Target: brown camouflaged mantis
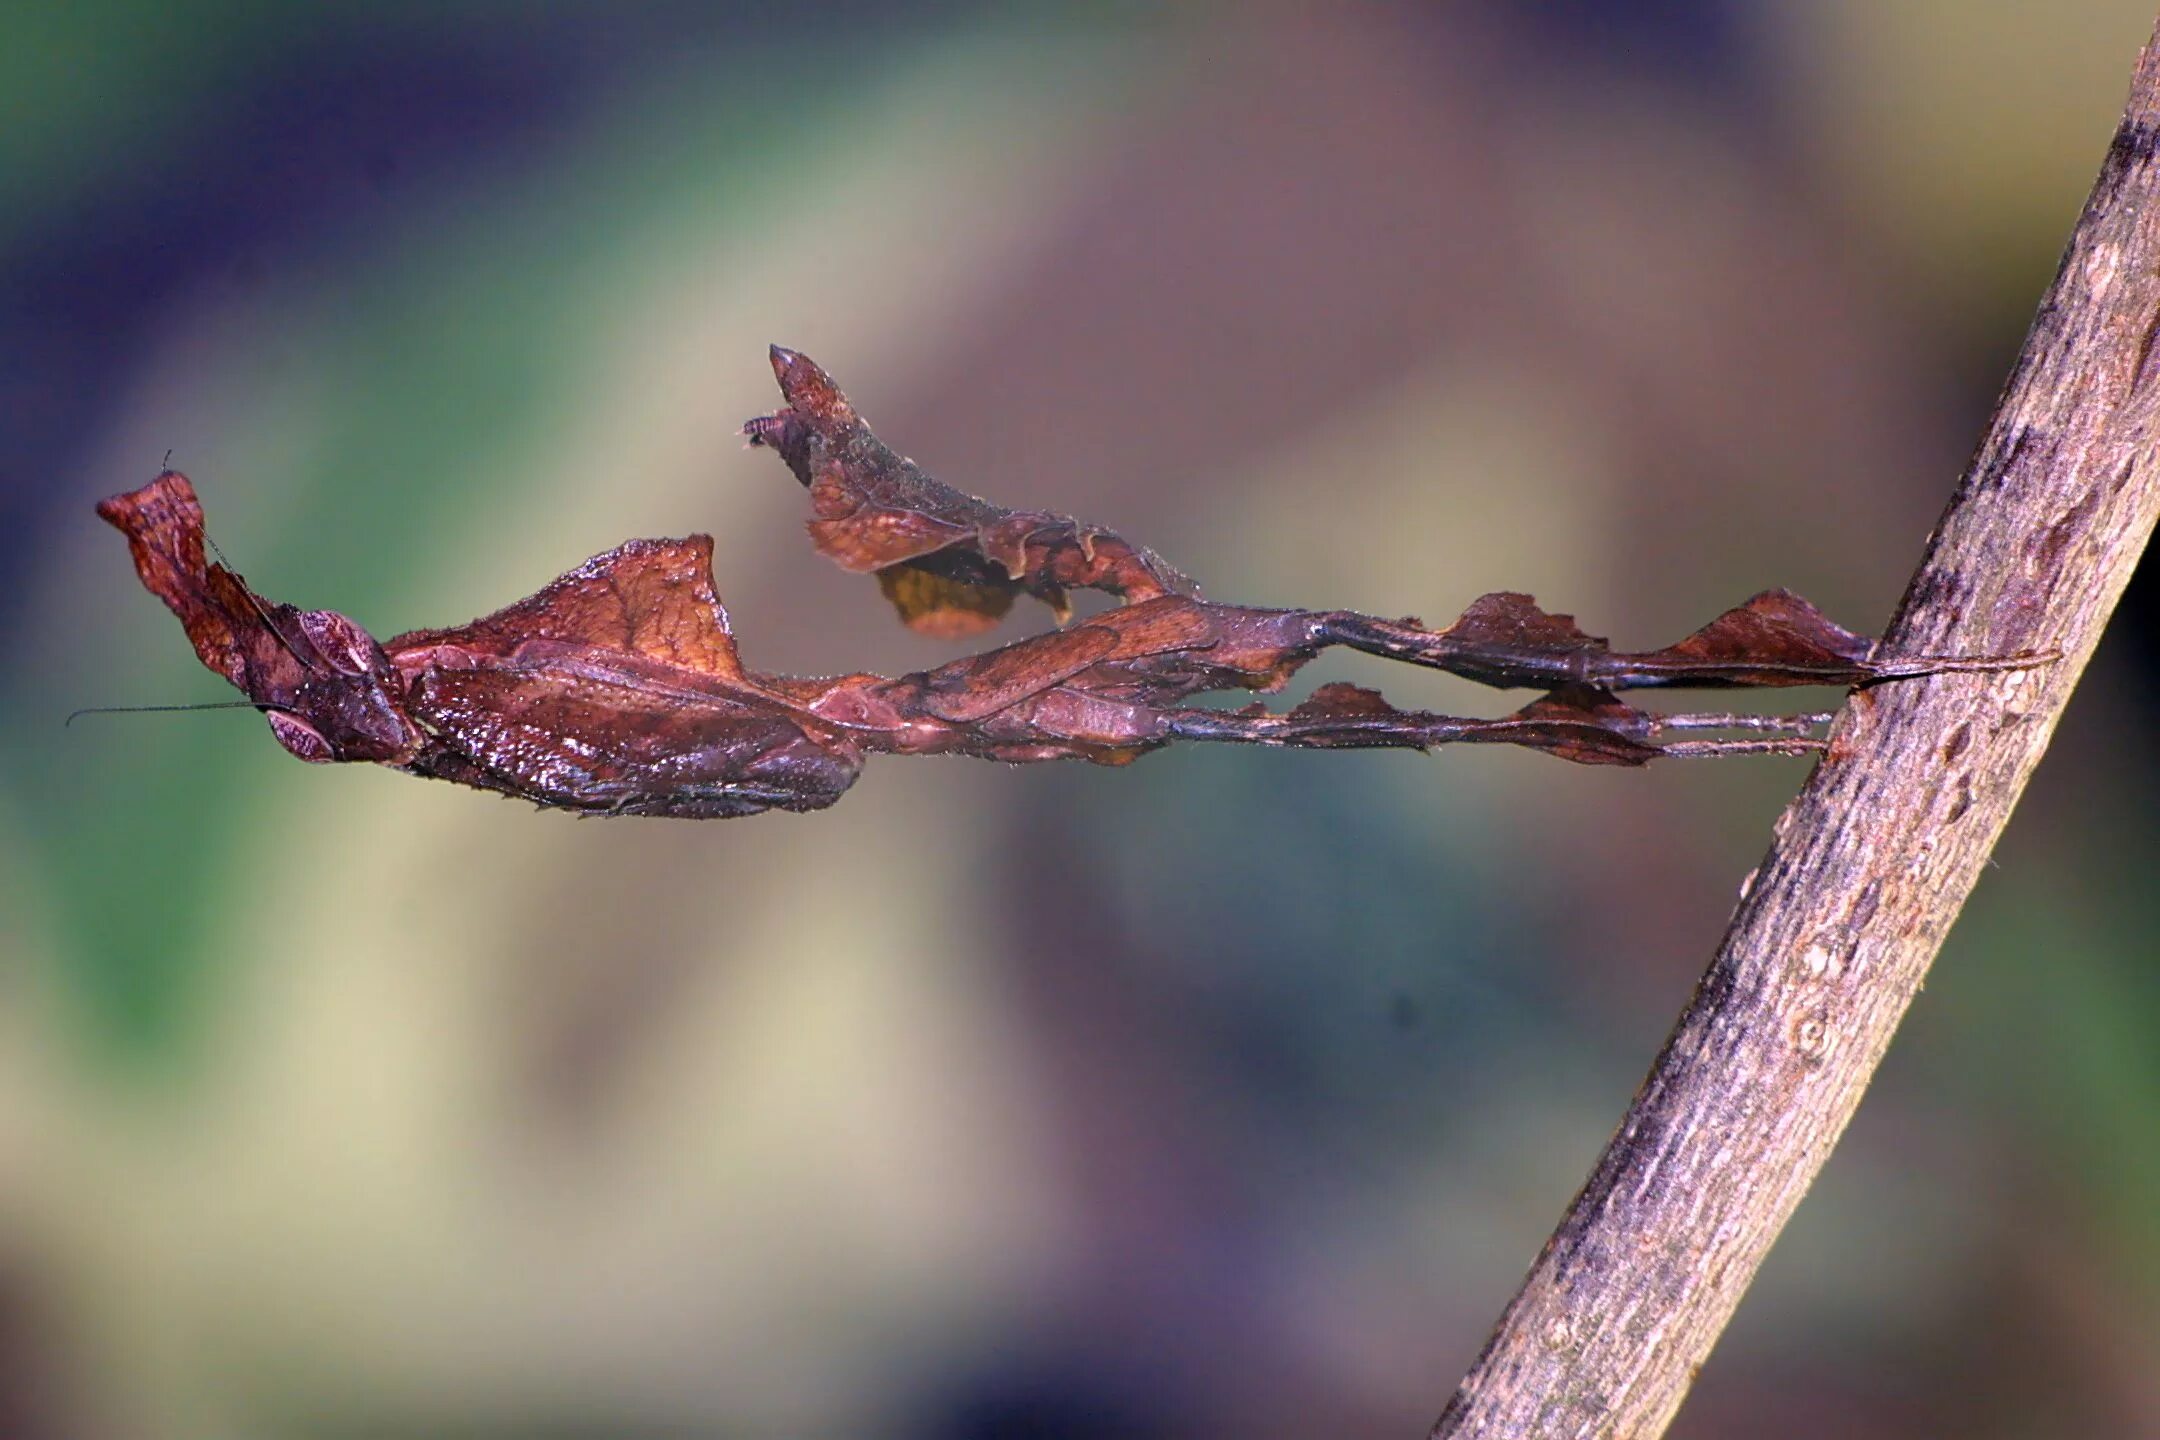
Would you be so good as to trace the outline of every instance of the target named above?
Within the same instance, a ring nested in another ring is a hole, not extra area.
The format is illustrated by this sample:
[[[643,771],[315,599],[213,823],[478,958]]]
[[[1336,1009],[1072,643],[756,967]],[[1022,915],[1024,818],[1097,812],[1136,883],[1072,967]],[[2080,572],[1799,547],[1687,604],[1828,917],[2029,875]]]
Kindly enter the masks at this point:
[[[746,670],[712,580],[710,537],[630,541],[560,577],[529,598],[457,629],[412,631],[381,644],[346,615],[265,601],[224,565],[206,563],[203,515],[189,480],[172,470],[97,509],[127,536],[141,582],[179,616],[201,661],[243,691],[287,750],[310,762],[369,761],[579,812],[708,818],[822,808],[840,798],[871,754],[959,754],[1014,763],[1071,758],[1119,765],[1180,739],[1323,748],[1424,748],[1452,742],[1512,743],[1584,763],[1638,765],[1659,757],[1810,752],[1821,716],[1655,715],[1624,704],[1615,693],[1630,688],[1831,685],[2030,664],[2035,658],[1886,657],[1788,591],[1765,591],[1665,650],[1623,654],[1517,593],[1487,594],[1445,629],[1347,611],[1254,608],[1202,600],[1194,584],[1142,546],[1058,514],[1010,511],[942,484],[879,441],[824,370],[777,345],[771,359],[787,406],[744,426],[751,445],[772,447],[809,491],[815,548],[849,570],[874,574],[909,626],[956,637],[993,627],[1023,591],[1067,617],[1067,592],[1094,588],[1121,598],[1123,607],[922,673],[801,679]],[[1209,690],[1274,691],[1317,652],[1337,645],[1487,683],[1547,691],[1513,715],[1483,720],[1395,708],[1373,690],[1331,683],[1286,713],[1202,708],[1183,703]],[[1678,738],[1707,728],[1759,732],[1740,738]]]

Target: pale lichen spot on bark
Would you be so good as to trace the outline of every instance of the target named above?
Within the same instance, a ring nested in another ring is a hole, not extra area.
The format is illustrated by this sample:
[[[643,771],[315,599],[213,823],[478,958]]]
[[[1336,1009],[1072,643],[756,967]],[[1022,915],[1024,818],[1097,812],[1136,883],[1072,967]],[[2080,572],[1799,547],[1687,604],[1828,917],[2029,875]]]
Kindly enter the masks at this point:
[[[2132,369],[2132,387],[2140,386],[2147,381],[2150,363],[2155,350],[2156,342],[2160,342],[2160,309],[2156,309],[2152,318],[2144,328]],[[2127,477],[2129,467],[2125,465],[2122,478]],[[2116,489],[2121,489],[2122,479],[2118,479]]]
[[[2087,285],[2094,290],[2100,290],[2111,284],[2121,265],[2121,247],[2108,241],[2096,244],[2086,258],[2084,276]]]
[[[1881,879],[1871,879],[1863,887],[1847,910],[1845,926],[1849,932],[1857,933],[1864,932],[1879,906],[1884,886]]]
[[[1834,1046],[1834,1031],[1822,1009],[1813,1008],[1795,1017],[1790,1030],[1790,1038],[1793,1048],[1811,1068],[1819,1068],[1828,1058]]]

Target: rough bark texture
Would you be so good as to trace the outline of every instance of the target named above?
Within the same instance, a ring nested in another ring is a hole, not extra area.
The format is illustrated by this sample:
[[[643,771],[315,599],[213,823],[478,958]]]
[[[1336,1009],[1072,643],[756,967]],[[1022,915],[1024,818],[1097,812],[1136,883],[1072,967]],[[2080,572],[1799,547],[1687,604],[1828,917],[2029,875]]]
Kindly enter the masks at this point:
[[[2039,758],[2160,514],[2160,457],[2153,446],[2160,389],[2160,33],[2140,57],[2124,119],[1983,441],[1934,535],[1885,640],[1890,650],[1971,655],[2057,648],[2060,662],[2025,672],[1898,681],[1858,693],[1836,724],[1826,758],[1779,822],[1770,852],[1747,884],[1722,946],[1617,1133],[1432,1432],[1437,1437],[1658,1436],[1666,1427],[1769,1248],[1837,1141]]]

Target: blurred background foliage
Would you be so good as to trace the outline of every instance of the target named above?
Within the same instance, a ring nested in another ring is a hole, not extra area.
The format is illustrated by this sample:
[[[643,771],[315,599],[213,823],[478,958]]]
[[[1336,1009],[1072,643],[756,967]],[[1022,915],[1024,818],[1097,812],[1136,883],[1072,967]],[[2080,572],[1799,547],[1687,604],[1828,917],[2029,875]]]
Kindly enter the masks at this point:
[[[89,507],[172,462],[195,476],[224,549],[264,592],[393,631],[487,611],[626,536],[715,532],[719,577],[753,665],[904,670],[945,657],[802,543],[800,491],[732,432],[774,402],[762,347],[783,340],[829,364],[892,441],[962,487],[1105,520],[1157,545],[1226,598],[1448,615],[1481,590],[1522,587],[1627,642],[1662,643],[1763,584],[1791,584],[1859,628],[1880,625],[1971,445],[2106,145],[2150,3],[1466,3],[1426,7],[546,4],[194,4],[13,6],[0,23],[0,745],[0,1430],[19,1436],[1157,1436],[1422,1434],[1640,1079],[1804,765],[1783,760],[1608,775],[1518,755],[1165,754],[1124,772],[885,761],[832,814],[731,823],[579,822],[374,770],[293,765],[244,714],[60,720],[74,706],[222,698]],[[2160,1434],[2160,971],[2151,903],[2155,602],[2142,583],[1850,1136],[1774,1254],[1675,1435]],[[1506,703],[1435,678],[1386,676],[1391,693],[1459,708]]]

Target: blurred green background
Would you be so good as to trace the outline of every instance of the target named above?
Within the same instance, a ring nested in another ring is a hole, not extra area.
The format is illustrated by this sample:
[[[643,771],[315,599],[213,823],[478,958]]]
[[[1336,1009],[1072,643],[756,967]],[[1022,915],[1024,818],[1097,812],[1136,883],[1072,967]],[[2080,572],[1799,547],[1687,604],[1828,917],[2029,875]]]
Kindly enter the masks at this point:
[[[75,706],[224,699],[89,507],[172,462],[195,477],[224,551],[269,596],[349,613],[380,635],[488,611],[625,537],[706,530],[749,662],[781,671],[909,670],[954,652],[898,629],[872,588],[809,555],[800,490],[733,431],[775,402],[763,347],[790,343],[830,366],[890,441],[965,489],[1105,521],[1157,546],[1223,598],[1449,616],[1482,590],[1520,587],[1627,643],[1662,644],[1762,585],[1790,584],[1857,629],[1880,626],[1967,454],[2107,144],[2151,4],[1692,0],[1353,7],[432,4],[13,6],[0,21],[0,746],[0,1432],[15,1437],[1421,1435],[1602,1144],[1697,975],[1804,764],[1778,760],[1608,773],[1490,751],[1409,756],[1165,753],[1126,771],[881,761],[832,813],[723,823],[581,822],[375,769],[295,765],[245,713],[60,720]],[[2160,1435],[2160,925],[2153,919],[2155,602],[2141,585],[1844,1145],[1775,1252],[1674,1435]],[[1309,672],[1460,710],[1510,703],[1439,679],[1332,661]]]

